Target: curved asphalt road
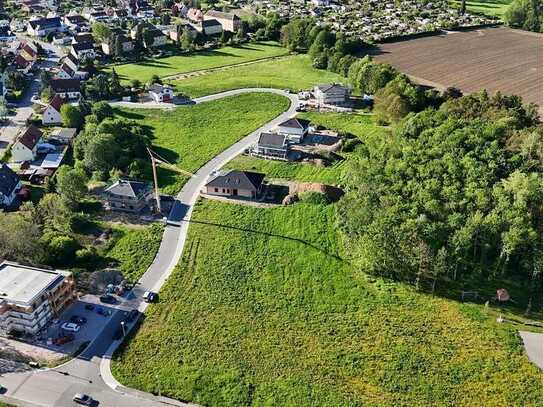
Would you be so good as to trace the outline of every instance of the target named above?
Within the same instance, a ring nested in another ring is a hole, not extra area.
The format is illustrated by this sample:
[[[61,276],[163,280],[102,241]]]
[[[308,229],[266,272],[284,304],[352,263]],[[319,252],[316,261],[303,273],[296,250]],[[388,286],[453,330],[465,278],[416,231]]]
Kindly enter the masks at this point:
[[[191,405],[173,400],[158,397],[123,387],[112,376],[109,368],[110,357],[120,343],[112,341],[112,336],[123,318],[123,312],[117,310],[96,340],[77,358],[57,368],[26,373],[4,375],[0,379],[0,384],[6,387],[7,391],[0,399],[21,406],[70,406],[75,404],[70,400],[75,393],[87,393],[100,402],[99,406],[118,407],[150,407],[170,405],[187,406]],[[123,307],[137,308],[143,313],[148,304],[142,301],[142,294],[148,290],[158,292],[180,259],[186,239],[193,208],[201,189],[212,172],[219,169],[254,143],[261,132],[269,131],[279,123],[295,115],[295,110],[298,105],[298,96],[277,89],[259,88],[247,88],[224,92],[195,99],[195,104],[219,99],[244,93],[263,92],[279,94],[289,98],[291,103],[289,109],[274,119],[245,137],[215,157],[200,168],[181,190],[170,213],[159,250],[154,261],[133,290],[133,298],[123,303]],[[171,104],[118,102],[114,105],[128,107],[159,108],[172,108]]]

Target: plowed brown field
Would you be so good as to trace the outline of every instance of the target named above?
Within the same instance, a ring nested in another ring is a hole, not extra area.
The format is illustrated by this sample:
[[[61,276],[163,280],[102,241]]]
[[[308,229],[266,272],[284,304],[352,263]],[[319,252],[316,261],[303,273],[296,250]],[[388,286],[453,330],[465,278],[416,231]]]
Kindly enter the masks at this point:
[[[519,94],[525,102],[534,102],[540,106],[540,114],[543,113],[543,34],[534,33],[500,27],[462,32],[457,32],[381,45],[379,50],[375,54],[376,59],[389,63],[419,82],[439,87],[455,86],[467,93],[485,89],[492,93],[499,91],[506,94]]]

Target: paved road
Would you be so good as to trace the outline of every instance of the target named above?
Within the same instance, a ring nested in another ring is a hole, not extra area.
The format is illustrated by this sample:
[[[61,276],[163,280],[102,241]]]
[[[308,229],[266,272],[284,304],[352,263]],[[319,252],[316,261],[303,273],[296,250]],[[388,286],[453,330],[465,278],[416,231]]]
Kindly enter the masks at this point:
[[[31,97],[39,92],[40,85],[39,80],[39,73],[33,76],[21,100],[16,105],[16,115],[10,116],[7,123],[0,126],[0,156],[2,156],[7,147],[12,143],[19,132],[25,125],[27,120],[33,113]],[[40,69],[49,68],[57,65],[63,54],[62,50],[58,47],[48,43],[39,41],[44,49],[51,51],[51,55],[40,63]],[[21,36],[20,40],[25,42],[26,38]]]
[[[520,331],[520,335],[523,341],[526,352],[530,361],[537,365],[541,369],[543,369],[543,334],[539,333]]]
[[[117,311],[97,338],[79,357],[56,369],[31,373],[9,374],[0,378],[0,384],[7,388],[6,401],[15,402],[22,406],[72,406],[71,398],[77,391],[89,394],[99,401],[101,406],[119,407],[179,405],[184,406],[190,405],[123,388],[113,377],[109,369],[110,358],[119,343],[111,339],[123,316],[122,311]],[[211,173],[219,169],[255,142],[260,132],[267,131],[296,114],[295,110],[298,105],[298,96],[273,89],[248,88],[225,92],[196,99],[196,104],[243,93],[262,92],[280,94],[289,98],[291,103],[288,110],[230,147],[215,157],[196,172],[181,190],[171,211],[159,250],[154,261],[133,290],[134,297],[122,305],[140,309],[142,313],[149,305],[141,300],[143,293],[148,290],[158,292],[172,272],[181,257],[187,234],[192,211],[201,189]],[[170,104],[163,107],[171,108]]]

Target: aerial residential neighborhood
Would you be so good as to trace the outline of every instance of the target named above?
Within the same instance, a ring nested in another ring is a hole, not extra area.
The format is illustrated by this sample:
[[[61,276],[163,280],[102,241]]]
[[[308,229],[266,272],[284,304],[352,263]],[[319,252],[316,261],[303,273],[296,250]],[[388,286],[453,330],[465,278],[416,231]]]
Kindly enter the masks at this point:
[[[543,247],[543,28],[540,2],[517,0],[296,1],[238,0],[212,1],[142,0],[84,1],[10,0],[0,5],[0,407],[25,406],[335,406],[537,406],[543,404],[543,304],[541,266]]]

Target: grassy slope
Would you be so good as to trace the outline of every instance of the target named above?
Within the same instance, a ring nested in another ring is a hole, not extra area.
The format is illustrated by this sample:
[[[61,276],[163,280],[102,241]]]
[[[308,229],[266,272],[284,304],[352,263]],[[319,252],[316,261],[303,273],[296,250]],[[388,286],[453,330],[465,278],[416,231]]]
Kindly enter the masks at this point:
[[[116,227],[114,233],[122,235],[108,251],[104,255],[119,262],[119,268],[127,280],[136,281],[141,277],[153,261],[160,246],[164,228],[163,224],[154,224],[144,228],[132,229]]]
[[[137,79],[145,83],[155,74],[161,77],[173,75],[192,71],[208,69],[251,61],[269,57],[285,55],[289,52],[277,43],[269,42],[244,44],[243,46],[237,47],[227,47],[185,55],[179,55],[163,58],[158,58],[148,59],[141,62],[114,66],[115,71],[117,72],[122,80],[127,81]]]
[[[172,111],[167,111],[152,109],[121,110],[118,114],[141,121],[152,128],[154,132],[153,149],[170,162],[175,163],[181,168],[190,172],[194,172],[217,154],[224,150],[235,142],[277,116],[288,108],[288,99],[282,96],[268,93],[245,94],[196,105],[180,107]],[[159,172],[159,184],[166,193],[176,193],[185,181],[186,177],[162,168]]]
[[[266,160],[248,156],[239,156],[226,165],[227,168],[244,170],[251,170],[265,173],[270,178],[277,178],[309,182],[319,182],[340,185],[345,161],[339,161],[330,167],[318,167],[308,164]],[[367,115],[355,114],[349,115],[337,113],[323,113],[312,112],[300,114],[298,117],[305,118],[309,120],[314,124],[340,132],[346,132],[351,133],[363,140],[371,139],[375,136],[381,135],[388,130],[375,124],[371,115]],[[350,154],[341,153],[347,160]]]
[[[264,87],[287,88],[293,90],[307,89],[315,85],[322,83],[339,82],[343,79],[337,74],[324,70],[313,69],[307,55],[299,55],[277,61],[266,61],[236,68],[223,70],[200,76],[187,78],[174,82],[178,90],[191,96],[196,97],[232,89],[247,87]]]
[[[141,330],[113,362],[113,373],[125,384],[157,393],[159,383],[162,394],[210,406],[277,405],[289,406],[404,405],[417,406],[442,405],[536,405],[543,397],[543,374],[523,355],[521,342],[511,326],[494,324],[481,307],[432,297],[398,284],[367,280],[359,270],[354,270],[347,261],[339,259],[340,245],[334,227],[334,207],[302,204],[274,209],[259,209],[206,201],[196,208],[183,258],[161,293],[160,303],[151,307]]]
[[[496,16],[502,18],[508,6],[512,0],[476,0],[474,1],[470,0],[466,0],[467,12],[472,12],[483,13],[492,16]],[[461,3],[461,0],[452,0],[451,3],[457,7],[460,7]]]

